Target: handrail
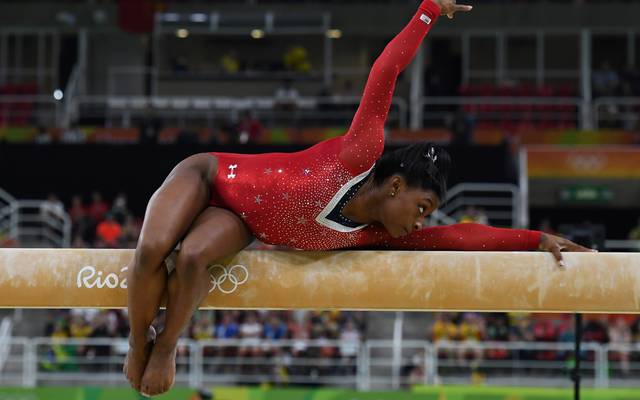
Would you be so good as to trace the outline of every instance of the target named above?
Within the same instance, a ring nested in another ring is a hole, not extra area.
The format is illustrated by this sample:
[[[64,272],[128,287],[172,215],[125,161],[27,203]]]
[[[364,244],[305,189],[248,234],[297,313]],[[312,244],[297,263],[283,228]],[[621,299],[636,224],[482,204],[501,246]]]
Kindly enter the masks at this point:
[[[23,361],[23,386],[34,386],[40,379],[64,381],[77,380],[96,382],[101,379],[126,384],[120,372],[109,368],[108,372],[97,372],[88,376],[82,371],[42,371],[38,367],[49,346],[69,345],[74,346],[106,346],[118,349],[114,354],[88,359],[78,356],[62,360],[60,364],[73,363],[81,368],[92,365],[121,365],[128,342],[125,338],[90,338],[12,337],[5,341],[10,345],[23,347],[14,355],[8,354],[13,364]],[[442,369],[454,365],[439,357],[442,350],[459,351],[473,349],[484,352],[488,350],[499,349],[512,352],[508,359],[490,358],[481,360],[484,369],[525,368],[536,369],[565,368],[565,361],[557,360],[552,361],[519,359],[519,350],[538,351],[552,351],[570,354],[574,349],[573,344],[568,342],[481,341],[470,343],[453,341],[403,340],[401,344],[404,357],[419,353],[424,372],[423,379],[425,384],[434,384],[443,373]],[[251,380],[259,376],[254,373],[241,375],[225,373],[215,377],[203,374],[205,368],[229,365],[261,366],[277,363],[279,359],[264,357],[244,358],[234,355],[225,356],[224,352],[211,356],[205,353],[207,347],[241,347],[247,344],[246,339],[213,339],[205,340],[181,339],[178,345],[190,348],[188,356],[179,358],[178,363],[188,367],[188,375],[180,373],[178,379],[195,387],[204,383],[223,382],[227,379],[238,381]],[[343,374],[323,376],[318,382],[352,385],[367,391],[372,385],[392,387],[399,385],[399,381],[393,378],[393,367],[392,352],[394,340],[359,340],[354,362],[348,365],[354,368]],[[593,381],[596,387],[609,387],[611,382],[608,373],[610,364],[609,357],[610,352],[640,352],[640,343],[623,343],[603,344],[591,342],[584,344],[583,350],[594,354],[593,360],[586,363],[584,367],[593,372]],[[303,343],[306,347],[321,346],[339,347],[343,343],[338,340],[314,340],[304,339],[270,340],[258,339],[256,346],[264,349],[287,348]],[[343,365],[338,357],[331,362],[311,354],[301,359],[292,359],[288,365],[302,368],[327,365],[338,367]],[[292,373],[290,382],[307,382],[307,375]]]
[[[8,358],[10,347],[10,342],[12,327],[12,321],[10,317],[4,317],[0,325],[0,372],[2,371]]]
[[[635,106],[640,108],[640,97],[600,97],[593,100],[592,106],[592,110],[594,125],[594,129],[600,129],[603,119],[600,115],[600,111],[603,107],[616,106]],[[617,120],[621,120],[626,119],[633,122],[638,123],[638,109],[634,110],[630,110],[626,112],[619,113]]]

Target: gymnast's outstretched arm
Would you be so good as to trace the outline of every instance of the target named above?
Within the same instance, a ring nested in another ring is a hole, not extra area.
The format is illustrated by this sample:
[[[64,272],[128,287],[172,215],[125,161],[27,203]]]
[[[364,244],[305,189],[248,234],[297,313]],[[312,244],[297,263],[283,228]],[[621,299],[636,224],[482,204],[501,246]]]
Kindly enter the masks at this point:
[[[384,146],[384,126],[391,103],[396,81],[399,75],[410,63],[426,35],[434,25],[441,13],[446,14],[451,18],[456,11],[469,11],[471,6],[456,5],[454,0],[423,0],[416,13],[402,31],[390,41],[374,63],[370,72],[359,107],[346,134],[342,138],[342,149],[339,157],[345,165],[355,173],[361,172],[371,167],[382,153]]]
[[[473,223],[462,223],[452,225],[423,228],[403,237],[393,238],[383,229],[374,228],[370,231],[371,241],[376,241],[381,247],[393,249],[422,250],[491,251],[530,251],[539,250],[551,252],[559,263],[563,266],[561,251],[593,251],[568,240],[541,232],[532,230],[499,228]]]

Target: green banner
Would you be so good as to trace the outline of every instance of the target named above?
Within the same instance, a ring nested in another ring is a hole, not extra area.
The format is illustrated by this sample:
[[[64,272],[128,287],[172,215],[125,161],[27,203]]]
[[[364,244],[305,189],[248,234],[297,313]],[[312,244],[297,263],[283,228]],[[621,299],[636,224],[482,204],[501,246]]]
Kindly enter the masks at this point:
[[[572,389],[521,388],[456,386],[444,387],[416,386],[411,391],[389,392],[362,392],[340,389],[284,389],[229,387],[211,387],[215,400],[569,400],[573,398]],[[112,388],[90,387],[66,388],[53,387],[29,389],[0,387],[0,400],[135,400],[148,399],[127,388]],[[640,400],[640,389],[582,389],[581,400]],[[193,400],[195,393],[192,389],[176,388],[164,395],[153,398],[161,400]]]

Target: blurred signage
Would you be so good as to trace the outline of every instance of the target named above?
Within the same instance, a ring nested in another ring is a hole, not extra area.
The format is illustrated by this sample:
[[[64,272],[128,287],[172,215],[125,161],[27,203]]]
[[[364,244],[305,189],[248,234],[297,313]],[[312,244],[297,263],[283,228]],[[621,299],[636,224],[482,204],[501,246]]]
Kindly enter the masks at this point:
[[[527,169],[529,178],[549,179],[578,178],[621,179],[640,178],[640,148],[634,147],[580,147],[574,148],[543,146],[534,146],[527,148]]]
[[[577,204],[575,203],[586,204],[597,203],[601,205],[612,201],[614,197],[613,192],[610,188],[601,186],[583,185],[573,186],[562,188],[559,194],[559,199],[561,203],[566,203]]]

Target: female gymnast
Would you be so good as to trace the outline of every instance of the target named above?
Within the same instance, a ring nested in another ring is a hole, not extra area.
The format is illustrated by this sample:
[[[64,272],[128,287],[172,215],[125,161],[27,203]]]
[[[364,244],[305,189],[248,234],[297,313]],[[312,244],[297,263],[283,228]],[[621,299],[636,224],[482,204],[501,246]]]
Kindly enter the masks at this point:
[[[188,324],[193,313],[208,293],[210,282],[207,267],[217,260],[233,255],[248,245],[254,236],[267,243],[308,250],[324,250],[364,247],[425,250],[544,250],[553,252],[558,261],[562,262],[560,251],[590,251],[564,239],[534,231],[502,229],[473,224],[423,228],[422,221],[437,208],[444,197],[450,164],[450,157],[442,148],[426,143],[416,144],[381,156],[384,146],[383,130],[398,74],[409,64],[423,39],[441,14],[453,18],[455,13],[471,11],[471,6],[457,5],[454,0],[424,0],[406,27],[388,44],[372,67],[361,102],[347,133],[296,153],[251,155],[216,153],[194,155],[180,162],[150,199],[128,281],[128,306],[131,331],[130,348],[123,370],[133,387],[146,396],[166,392],[174,382],[176,345],[179,336]],[[158,312],[164,290],[168,292],[165,328],[156,336],[151,324]],[[180,247],[175,260],[175,270],[168,276],[165,259],[179,243]]]

